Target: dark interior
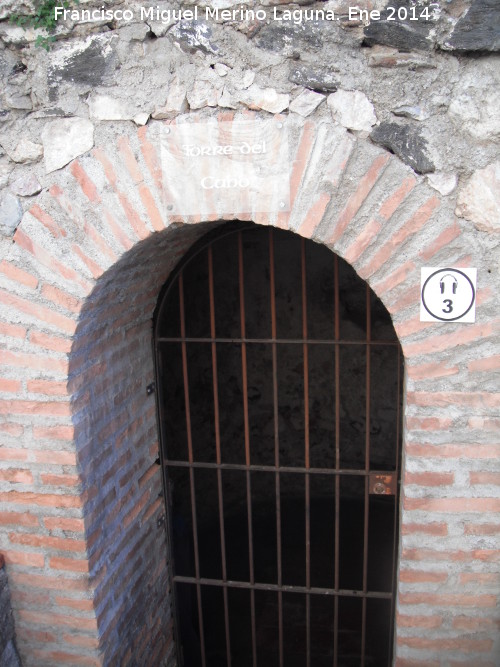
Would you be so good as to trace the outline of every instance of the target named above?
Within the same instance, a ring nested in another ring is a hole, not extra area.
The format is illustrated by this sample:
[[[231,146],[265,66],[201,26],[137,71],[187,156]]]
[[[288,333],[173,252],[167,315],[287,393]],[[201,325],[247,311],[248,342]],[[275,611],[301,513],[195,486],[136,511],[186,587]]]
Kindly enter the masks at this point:
[[[223,667],[230,663],[237,667],[253,666],[252,607],[257,665],[279,666],[280,639],[285,667],[335,665],[339,667],[388,666],[391,660],[394,567],[396,555],[398,495],[369,494],[370,472],[398,474],[400,441],[401,355],[390,317],[381,302],[347,264],[323,247],[287,232],[250,226],[235,233],[224,233],[197,249],[168,283],[156,317],[157,364],[160,388],[160,417],[175,577],[192,579],[175,583],[178,638],[184,667]],[[274,280],[276,339],[273,343],[270,283]],[[211,340],[211,292],[216,342]],[[242,347],[242,312],[246,337]],[[311,546],[306,549],[307,529]],[[281,634],[278,609],[282,610]]]

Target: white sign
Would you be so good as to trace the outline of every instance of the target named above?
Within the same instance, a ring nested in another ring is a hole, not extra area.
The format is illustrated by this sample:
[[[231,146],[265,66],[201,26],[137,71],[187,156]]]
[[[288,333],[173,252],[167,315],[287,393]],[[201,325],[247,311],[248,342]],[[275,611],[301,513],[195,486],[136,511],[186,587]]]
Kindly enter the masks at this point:
[[[250,120],[218,121],[214,119],[207,122],[188,122],[164,125],[161,134],[161,145],[164,180],[164,202],[168,213],[184,215],[213,215],[265,213],[289,210],[289,163],[287,131],[284,121],[274,120]]]
[[[475,322],[475,307],[477,268],[438,268],[422,267],[421,272],[421,294],[420,321],[463,322]]]

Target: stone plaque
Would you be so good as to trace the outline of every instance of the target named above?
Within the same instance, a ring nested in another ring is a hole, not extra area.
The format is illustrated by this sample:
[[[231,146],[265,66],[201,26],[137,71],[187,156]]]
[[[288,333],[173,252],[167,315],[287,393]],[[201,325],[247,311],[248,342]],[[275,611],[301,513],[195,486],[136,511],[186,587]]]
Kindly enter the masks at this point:
[[[239,120],[219,122],[215,119],[207,122],[173,124],[161,126],[161,151],[164,180],[164,203],[169,214],[205,216],[236,214],[268,213],[289,210],[289,163],[287,130],[284,122],[277,120]]]

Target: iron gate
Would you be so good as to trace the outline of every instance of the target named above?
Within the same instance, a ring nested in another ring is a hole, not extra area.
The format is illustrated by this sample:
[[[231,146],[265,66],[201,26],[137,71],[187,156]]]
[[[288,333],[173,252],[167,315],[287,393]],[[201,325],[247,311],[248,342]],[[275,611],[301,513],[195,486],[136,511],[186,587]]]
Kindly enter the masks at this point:
[[[155,344],[162,461],[169,518],[168,524],[179,662],[187,667],[328,666],[351,667],[391,664],[397,543],[402,361],[399,344],[385,307],[347,264],[323,247],[281,230],[232,225],[201,241],[178,267],[164,288],[155,317]]]

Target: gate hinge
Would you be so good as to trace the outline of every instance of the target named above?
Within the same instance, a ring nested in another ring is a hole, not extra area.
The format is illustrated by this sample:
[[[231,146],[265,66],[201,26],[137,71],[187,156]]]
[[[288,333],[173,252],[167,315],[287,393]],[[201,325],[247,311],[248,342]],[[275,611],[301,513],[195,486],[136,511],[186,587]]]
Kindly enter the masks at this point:
[[[395,474],[370,473],[369,478],[369,493],[376,495],[396,495],[397,481]]]

